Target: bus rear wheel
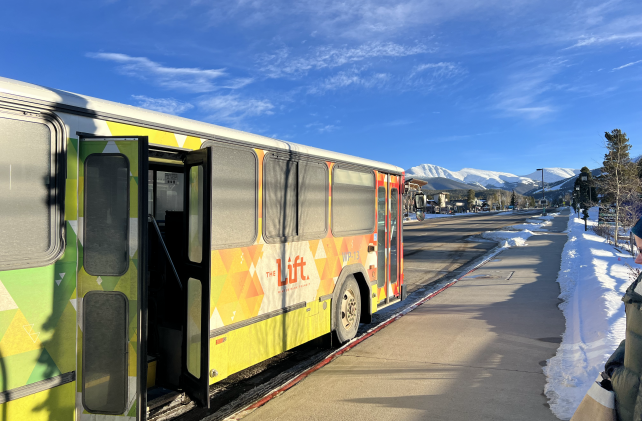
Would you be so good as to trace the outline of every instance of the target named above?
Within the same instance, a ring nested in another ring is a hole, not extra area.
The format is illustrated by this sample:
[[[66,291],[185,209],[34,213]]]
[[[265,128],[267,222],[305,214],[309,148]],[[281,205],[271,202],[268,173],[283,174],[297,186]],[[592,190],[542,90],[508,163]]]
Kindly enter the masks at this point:
[[[334,315],[335,319],[335,329],[337,337],[340,343],[344,343],[355,337],[359,326],[361,311],[361,297],[358,285],[356,279],[351,275],[343,282],[335,307]]]

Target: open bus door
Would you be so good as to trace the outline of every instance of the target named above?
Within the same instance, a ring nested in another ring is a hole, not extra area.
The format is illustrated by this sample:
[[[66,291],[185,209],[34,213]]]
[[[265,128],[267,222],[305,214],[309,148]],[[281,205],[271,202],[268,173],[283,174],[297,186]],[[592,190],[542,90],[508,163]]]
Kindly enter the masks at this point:
[[[98,137],[81,135],[79,140],[78,195],[78,221],[74,228],[77,234],[78,257],[76,299],[72,300],[78,308],[77,364],[78,368],[76,414],[76,420],[90,419],[95,414],[125,416],[145,420],[147,366],[146,343],[146,303],[147,185],[148,137]]]
[[[210,243],[211,217],[211,171],[210,148],[189,152],[184,161],[185,167],[184,174],[187,186],[184,202],[185,227],[183,260],[184,276],[183,282],[184,300],[186,312],[184,320],[181,371],[181,386],[190,397],[202,407],[209,408],[209,370],[210,270],[211,250]]]

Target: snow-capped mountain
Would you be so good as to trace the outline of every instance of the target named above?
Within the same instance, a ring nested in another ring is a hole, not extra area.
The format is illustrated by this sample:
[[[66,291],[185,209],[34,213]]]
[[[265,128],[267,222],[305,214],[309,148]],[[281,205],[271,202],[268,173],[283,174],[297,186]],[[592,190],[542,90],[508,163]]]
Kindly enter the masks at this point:
[[[544,177],[544,181],[547,183],[553,183],[567,178],[572,177],[580,173],[580,170],[576,169],[564,168],[545,168]],[[541,183],[541,171],[536,171],[532,173],[522,177],[527,177],[537,181],[538,179]]]
[[[488,188],[494,188],[511,189],[519,187],[519,190],[529,190],[541,183],[541,172],[537,171],[524,176],[520,176],[510,173],[467,168],[457,171],[452,171],[436,165],[430,164],[422,164],[406,170],[407,177],[430,178],[437,177],[441,177],[459,181],[469,184],[482,186]],[[564,168],[546,168],[544,172],[544,182],[551,183],[571,177],[579,173],[580,170]]]

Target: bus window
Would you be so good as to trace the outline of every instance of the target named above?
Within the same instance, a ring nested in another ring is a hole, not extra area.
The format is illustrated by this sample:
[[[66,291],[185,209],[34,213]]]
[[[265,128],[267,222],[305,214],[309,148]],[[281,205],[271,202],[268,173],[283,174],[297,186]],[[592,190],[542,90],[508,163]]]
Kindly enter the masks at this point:
[[[264,166],[264,211],[265,237],[267,242],[276,242],[297,241],[323,238],[327,232],[328,181],[327,165],[324,163],[286,160],[274,157],[267,157]]]
[[[11,261],[44,257],[54,245],[52,239],[59,233],[58,225],[52,221],[55,186],[52,177],[52,142],[54,138],[54,129],[35,118],[23,122],[21,117],[6,116],[0,118],[0,185],[0,260],[1,264]]]
[[[332,205],[332,228],[334,236],[344,236],[373,233],[375,221],[375,186],[374,175],[372,171],[360,171],[335,168],[333,174]]]
[[[128,385],[128,299],[122,292],[90,291],[83,298],[83,321],[82,394],[83,405],[87,411],[96,413],[113,414],[121,414],[127,409]]]
[[[390,194],[391,205],[390,216],[390,228],[391,232],[390,237],[390,283],[394,283],[397,282],[397,245],[398,223],[398,190],[393,187]]]
[[[213,249],[218,249],[251,245],[256,240],[258,228],[257,220],[258,161],[255,152],[250,148],[235,148],[213,144],[211,156],[212,164],[212,236],[211,240]]]
[[[129,220],[129,162],[123,154],[93,154],[85,159],[85,198],[84,221],[84,259],[83,266],[88,274],[98,276],[102,275],[117,276],[123,275],[129,267],[128,242]]]
[[[323,238],[327,232],[327,213],[328,191],[328,173],[326,164],[307,162],[299,162],[299,235],[304,239],[319,238]]]
[[[274,159],[270,158],[265,161],[264,179],[265,187],[265,212],[264,221],[266,238],[276,242],[285,241],[298,235],[297,224],[298,226],[297,205],[297,169],[296,162],[280,159]]]
[[[202,236],[203,232],[203,183],[204,173],[202,165],[190,167],[189,194],[189,224],[188,233],[189,237],[188,246],[188,256],[190,260],[195,263],[201,263],[203,251],[202,248],[203,240]]]

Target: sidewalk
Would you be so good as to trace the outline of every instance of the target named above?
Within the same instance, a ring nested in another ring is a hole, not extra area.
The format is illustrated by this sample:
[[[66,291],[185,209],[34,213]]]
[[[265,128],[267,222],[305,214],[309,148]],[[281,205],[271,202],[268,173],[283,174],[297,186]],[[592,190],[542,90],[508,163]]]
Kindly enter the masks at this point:
[[[299,384],[247,416],[246,420],[469,420],[557,420],[548,407],[543,391],[546,379],[542,371],[547,359],[555,355],[565,328],[562,312],[557,308],[559,289],[556,279],[560,267],[561,255],[567,236],[561,233],[566,227],[568,212],[555,218],[549,229],[552,233],[533,236],[527,240],[528,246],[507,249],[486,265],[465,277],[453,286],[310,376]]]

